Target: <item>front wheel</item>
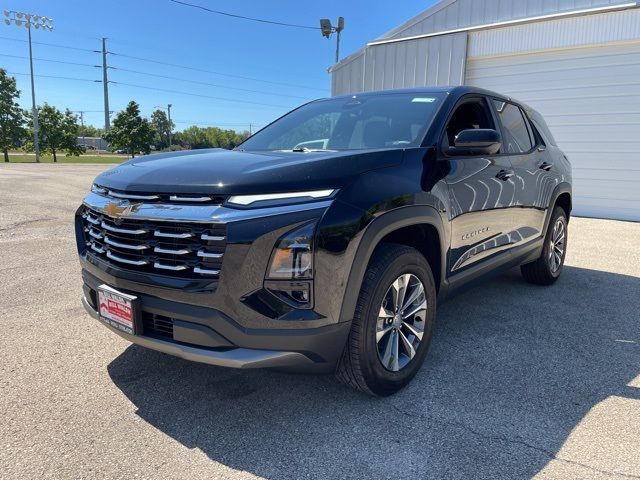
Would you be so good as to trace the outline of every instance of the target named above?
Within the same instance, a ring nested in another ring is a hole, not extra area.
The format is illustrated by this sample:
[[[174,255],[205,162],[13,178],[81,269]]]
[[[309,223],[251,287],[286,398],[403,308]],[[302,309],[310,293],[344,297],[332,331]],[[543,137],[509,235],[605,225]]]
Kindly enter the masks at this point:
[[[376,251],[367,269],[357,304],[350,334],[337,370],[337,376],[342,382],[368,394],[386,396],[395,393],[407,384],[415,375],[424,361],[430,342],[436,307],[436,290],[430,266],[420,252],[410,247],[392,244],[382,244]]]
[[[566,254],[567,241],[568,237],[568,222],[567,215],[562,207],[555,207],[550,221],[549,226],[544,242],[543,250],[541,256],[533,262],[521,266],[521,272],[526,281],[534,284],[543,285],[551,285],[558,279],[562,271]]]

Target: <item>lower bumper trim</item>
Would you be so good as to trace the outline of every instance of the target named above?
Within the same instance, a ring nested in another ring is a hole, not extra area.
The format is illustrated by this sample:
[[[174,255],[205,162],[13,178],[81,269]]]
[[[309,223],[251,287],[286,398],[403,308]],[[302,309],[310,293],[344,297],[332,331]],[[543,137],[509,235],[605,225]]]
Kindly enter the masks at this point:
[[[263,350],[240,348],[236,348],[220,351],[216,351],[183,345],[143,336],[130,335],[101,322],[99,322],[118,335],[134,344],[182,358],[186,360],[218,366],[234,368],[293,368],[311,366],[315,363],[309,358],[301,353],[295,352]],[[94,319],[98,320],[98,314],[83,295],[82,300],[83,306]]]

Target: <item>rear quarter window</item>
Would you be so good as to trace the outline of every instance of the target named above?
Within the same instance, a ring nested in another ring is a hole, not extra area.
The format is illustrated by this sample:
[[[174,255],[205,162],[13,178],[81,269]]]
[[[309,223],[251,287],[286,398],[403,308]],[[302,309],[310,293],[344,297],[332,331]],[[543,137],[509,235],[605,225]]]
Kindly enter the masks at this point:
[[[534,127],[541,136],[545,144],[547,145],[558,146],[549,128],[541,114],[534,110],[526,109],[526,113]]]
[[[503,127],[505,136],[503,142],[505,153],[522,153],[531,151],[533,144],[526,119],[519,107],[514,104],[494,99],[493,101]]]

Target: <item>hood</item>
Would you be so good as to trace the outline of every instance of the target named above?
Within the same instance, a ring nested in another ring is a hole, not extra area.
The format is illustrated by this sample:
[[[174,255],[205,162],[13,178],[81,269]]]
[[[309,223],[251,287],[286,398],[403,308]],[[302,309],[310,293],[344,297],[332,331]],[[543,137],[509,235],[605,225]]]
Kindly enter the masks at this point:
[[[339,188],[349,183],[356,176],[367,171],[397,164],[402,161],[403,150],[381,150],[326,152],[260,152],[232,151],[220,149],[209,149],[149,155],[133,159],[100,174],[94,182],[99,185],[119,190],[135,192],[211,194],[277,193],[289,191],[299,191],[330,188]]]

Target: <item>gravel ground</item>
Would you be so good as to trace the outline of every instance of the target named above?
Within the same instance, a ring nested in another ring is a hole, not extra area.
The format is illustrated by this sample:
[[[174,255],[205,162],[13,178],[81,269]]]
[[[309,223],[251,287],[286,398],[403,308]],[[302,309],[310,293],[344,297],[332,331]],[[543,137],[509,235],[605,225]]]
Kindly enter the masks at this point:
[[[426,364],[410,386],[390,399],[373,399],[348,390],[330,378],[290,375],[264,371],[238,371],[194,364],[128,344],[90,318],[80,305],[81,284],[72,228],[72,214],[101,166],[63,165],[1,165],[0,170],[0,411],[0,477],[5,478],[183,478],[187,479],[244,478],[533,478],[640,478],[640,224],[578,218],[571,221],[567,265],[561,279],[551,289],[524,284],[517,271],[510,272],[440,306],[436,330]]]

